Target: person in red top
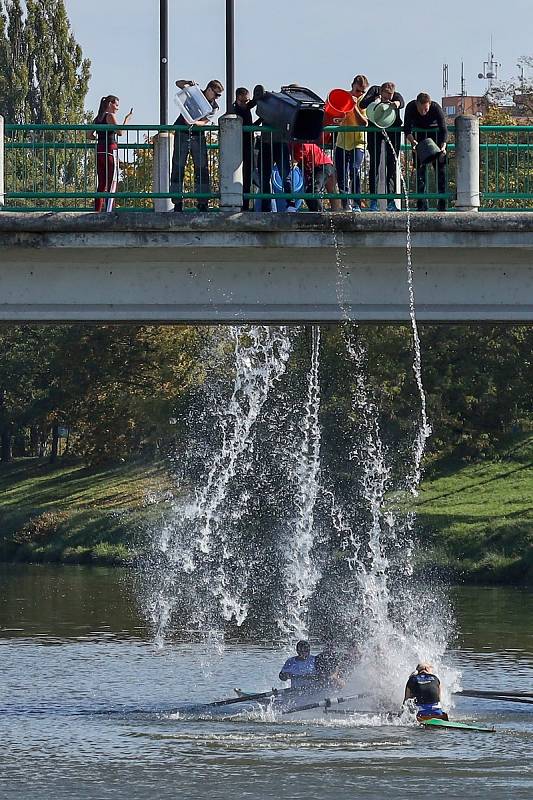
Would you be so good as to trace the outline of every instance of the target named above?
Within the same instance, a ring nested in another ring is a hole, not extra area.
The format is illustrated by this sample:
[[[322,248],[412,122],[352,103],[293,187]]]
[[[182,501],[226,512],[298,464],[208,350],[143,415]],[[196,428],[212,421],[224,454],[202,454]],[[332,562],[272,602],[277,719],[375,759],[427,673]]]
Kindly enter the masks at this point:
[[[315,143],[291,143],[292,158],[299,165],[303,172],[305,192],[318,194],[326,192],[331,193],[335,192],[336,186],[336,171],[330,156]],[[305,200],[310,211],[323,211],[323,200],[319,198]],[[333,210],[338,210],[341,202],[332,200],[331,206]]]
[[[118,146],[117,137],[122,135],[123,130],[91,132],[86,137],[91,140],[97,138],[97,154],[96,158],[97,174],[97,192],[103,192],[115,193],[117,187],[119,171]],[[116,116],[119,106],[119,98],[114,95],[108,95],[101,99],[98,113],[92,123],[99,125],[118,125]],[[111,212],[114,208],[114,198],[95,198],[95,212]],[[133,107],[125,117],[123,124],[127,125],[133,114]]]

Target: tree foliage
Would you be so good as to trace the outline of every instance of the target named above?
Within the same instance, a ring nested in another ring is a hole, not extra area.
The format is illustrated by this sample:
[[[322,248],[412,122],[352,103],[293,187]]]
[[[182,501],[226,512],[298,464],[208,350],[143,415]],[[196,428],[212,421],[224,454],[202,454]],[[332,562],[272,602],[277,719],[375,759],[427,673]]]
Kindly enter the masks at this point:
[[[92,463],[165,452],[181,443],[184,432],[182,422],[191,408],[200,408],[205,398],[203,386],[207,371],[224,383],[232,379],[231,365],[225,358],[217,328],[183,326],[82,325],[0,327],[0,429],[4,442],[13,443],[15,454],[38,454],[46,446],[49,453],[54,425],[69,428],[69,451]],[[526,326],[468,325],[454,326],[421,325],[423,375],[433,433],[429,456],[437,457],[454,453],[466,458],[490,453],[500,438],[531,415],[533,328]],[[384,435],[394,451],[397,442],[408,441],[417,417],[419,402],[412,369],[413,357],[411,335],[408,326],[365,326],[356,333],[366,341],[368,381],[376,397]],[[355,380],[340,326],[327,326],[323,328],[320,373],[322,389],[321,423],[324,430],[323,442],[332,464],[356,422],[352,402]],[[294,404],[303,404],[310,352],[303,332],[291,359],[286,381]],[[11,446],[4,447],[3,459],[8,460]]]
[[[26,0],[25,10],[20,0],[0,0],[0,106],[6,121],[14,123],[81,123],[84,118],[84,106],[90,75],[90,61],[83,58],[82,51],[71,30],[63,0]]]

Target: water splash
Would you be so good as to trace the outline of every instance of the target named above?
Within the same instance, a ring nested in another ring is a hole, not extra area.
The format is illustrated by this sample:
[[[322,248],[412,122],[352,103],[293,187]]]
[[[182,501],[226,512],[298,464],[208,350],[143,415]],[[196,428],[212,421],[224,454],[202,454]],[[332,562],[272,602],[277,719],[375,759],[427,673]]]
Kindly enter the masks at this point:
[[[172,513],[155,541],[149,572],[152,584],[148,605],[156,641],[163,643],[174,622],[220,641],[222,620],[234,620],[240,626],[248,614],[245,551],[240,550],[238,537],[234,536],[234,527],[247,508],[249,493],[239,486],[229,509],[227,501],[230,489],[240,476],[249,470],[256,423],[274,385],[284,373],[291,350],[291,340],[286,327],[240,326],[230,328],[230,336],[233,343],[235,376],[231,395],[227,403],[219,399],[212,411],[213,424],[218,428],[220,442],[211,453],[208,447],[204,453],[204,462],[209,465],[203,481],[191,500],[187,493],[177,496],[172,505]]]
[[[313,547],[315,543],[315,525],[314,510],[320,488],[320,454],[321,432],[319,421],[320,397],[319,367],[320,355],[320,327],[313,324],[311,332],[311,366],[308,375],[306,399],[303,418],[300,427],[300,444],[296,450],[289,479],[294,486],[296,517],[289,528],[283,552],[284,566],[283,572],[285,613],[278,621],[278,626],[285,637],[292,640],[306,638],[309,634],[309,605],[320,576],[320,569],[313,556]]]
[[[431,427],[428,420],[426,397],[422,380],[422,365],[420,340],[416,315],[416,308],[412,256],[411,213],[408,189],[403,168],[390,139],[387,132],[383,129],[383,135],[394,156],[398,168],[405,201],[406,219],[406,270],[409,301],[409,310],[413,342],[414,356],[412,367],[414,374],[420,402],[420,422],[413,447],[413,464],[411,472],[406,476],[406,485],[412,496],[417,496],[422,475],[422,462],[426,443],[431,434]]]

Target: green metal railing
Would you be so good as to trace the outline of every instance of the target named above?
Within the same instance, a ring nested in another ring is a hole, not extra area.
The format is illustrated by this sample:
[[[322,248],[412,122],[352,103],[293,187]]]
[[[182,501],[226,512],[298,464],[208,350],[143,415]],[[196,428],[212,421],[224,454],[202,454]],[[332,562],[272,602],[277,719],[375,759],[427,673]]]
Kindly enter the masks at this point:
[[[117,210],[153,211],[153,200],[174,198],[183,201],[185,210],[199,202],[211,203],[214,208],[218,205],[219,193],[218,150],[218,126],[203,126],[202,130],[206,143],[206,156],[210,180],[207,186],[195,187],[193,166],[189,157],[183,172],[181,186],[174,186],[172,192],[158,192],[153,190],[154,139],[158,134],[172,132],[175,136],[176,148],[186,147],[188,138],[195,133],[185,126],[37,125],[23,125],[5,124],[5,210],[34,211],[38,210],[75,211],[93,211],[96,198],[115,200]],[[122,137],[117,135],[118,155],[118,182],[115,191],[97,191],[97,140],[89,137],[99,133],[121,133]],[[172,152],[168,152],[168,162],[172,162]],[[169,137],[166,142],[170,150],[172,145]]]
[[[186,211],[207,205],[211,211],[220,206],[219,167],[219,126],[202,126],[202,134],[186,126],[30,125],[5,124],[5,210],[42,211],[93,211],[96,198],[114,199],[117,210],[152,211],[156,200],[175,200]],[[337,145],[339,134],[362,134],[368,141],[369,129],[361,126],[327,126],[318,145],[338,170],[324,169],[307,157],[296,157],[294,149],[280,142],[276,130],[266,126],[244,126],[243,132],[245,171],[245,204],[252,208],[270,210],[273,201],[285,201],[302,208],[337,209],[355,204],[367,209],[377,201],[395,202],[398,208],[405,208],[405,196],[399,186],[389,193],[377,180],[373,192],[367,146],[360,171],[361,191],[355,191],[355,175],[348,170],[350,181],[339,191],[338,168],[344,167]],[[533,126],[480,126],[480,185],[483,210],[533,210]],[[454,127],[449,130],[444,190],[439,191],[434,168],[426,169],[425,192],[418,191],[416,166],[409,146],[403,143],[399,150],[399,164],[408,188],[410,207],[426,202],[431,209],[443,204],[452,209],[456,185]],[[97,191],[97,143],[90,135],[123,131],[118,140],[119,173],[116,191]],[[177,134],[163,139],[168,163],[182,155],[183,169],[176,173],[170,191],[155,191],[153,182],[154,142],[156,135]],[[191,138],[205,136],[206,171],[195,174],[190,154]],[[275,187],[271,167],[278,163],[279,185]],[[388,133],[392,138],[397,131],[389,128]],[[346,150],[344,157],[348,164],[349,156]]]
[[[480,126],[480,187],[483,210],[500,210],[504,211],[533,210],[533,126],[517,125],[499,126]]]

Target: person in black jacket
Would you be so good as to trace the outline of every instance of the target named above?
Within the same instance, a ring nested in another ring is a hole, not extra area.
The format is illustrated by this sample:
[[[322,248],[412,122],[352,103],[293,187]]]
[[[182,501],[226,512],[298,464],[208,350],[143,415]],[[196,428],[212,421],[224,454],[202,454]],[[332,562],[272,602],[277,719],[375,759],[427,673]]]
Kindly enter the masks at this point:
[[[393,82],[387,81],[380,86],[376,85],[371,86],[359,104],[361,109],[365,109],[374,101],[388,103],[396,107],[396,118],[388,135],[394,150],[394,154],[385,139],[382,130],[369,122],[367,136],[367,146],[370,158],[369,171],[369,186],[370,194],[376,194],[382,147],[382,143],[385,142],[386,163],[386,188],[387,194],[395,194],[397,189],[396,175],[397,165],[396,159],[399,155],[401,144],[401,129],[402,123],[400,111],[405,105],[402,95],[398,93]],[[387,204],[387,211],[393,211],[399,210],[394,199],[388,199]],[[373,199],[370,205],[370,211],[379,211],[378,201]]]
[[[434,674],[432,665],[424,662],[418,664],[415,671],[410,676],[405,687],[404,704],[409,700],[413,700],[415,705],[418,721],[434,718],[439,718],[444,720],[448,720],[448,715],[443,710],[441,706],[441,687],[439,678]]]
[[[437,176],[437,188],[439,194],[444,194],[446,190],[446,145],[448,137],[448,132],[446,122],[442,108],[438,103],[432,100],[429,94],[421,92],[416,99],[407,104],[405,112],[405,138],[411,145],[415,154],[417,145],[425,138],[430,138],[434,140],[442,152],[433,163]],[[427,167],[417,161],[417,193],[423,195],[426,191],[426,177]],[[428,211],[428,202],[421,197],[417,201],[417,210],[422,211]],[[442,197],[438,202],[437,207],[438,211],[446,211],[446,200]]]
[[[233,112],[241,117],[243,126],[252,126],[253,122],[251,108],[255,107],[255,102],[251,100],[250,94],[247,88],[243,87],[236,88],[235,102],[233,104]],[[253,154],[253,134],[250,132],[243,132],[243,190],[244,194],[250,193],[252,172]],[[250,211],[249,200],[243,199],[242,211]]]

